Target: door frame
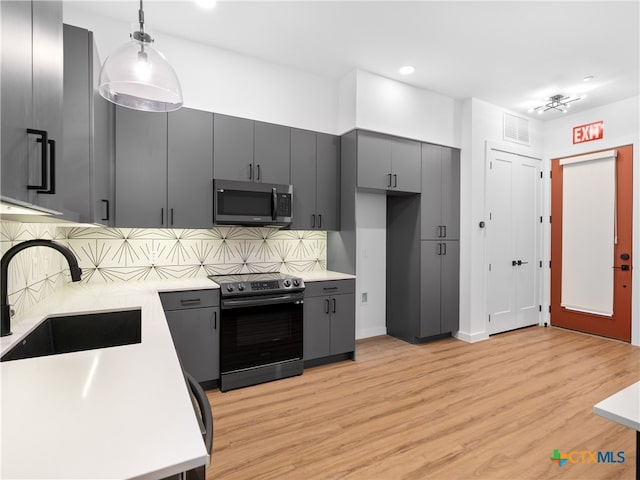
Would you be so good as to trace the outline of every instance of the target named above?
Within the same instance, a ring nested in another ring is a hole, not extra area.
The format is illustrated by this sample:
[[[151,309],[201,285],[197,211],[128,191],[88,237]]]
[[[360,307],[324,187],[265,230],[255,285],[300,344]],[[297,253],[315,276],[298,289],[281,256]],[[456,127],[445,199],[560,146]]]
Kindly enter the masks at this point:
[[[543,215],[546,220],[543,224],[544,231],[543,256],[543,265],[548,265],[550,260],[551,238],[551,230],[549,220],[551,213],[551,182],[550,175],[552,158],[562,158],[581,155],[596,151],[614,149],[620,146],[629,145],[633,146],[633,206],[638,208],[633,216],[632,235],[632,244],[635,252],[640,251],[640,221],[638,213],[640,209],[640,143],[638,137],[629,135],[592,142],[588,142],[546,152],[544,156],[544,202]],[[632,295],[631,344],[640,347],[640,264],[632,261]],[[550,325],[550,315],[548,309],[550,302],[551,290],[550,268],[545,268],[543,272],[543,322]]]
[[[548,174],[544,173],[548,168],[546,157],[539,152],[515,145],[502,142],[486,140],[485,143],[483,179],[484,185],[483,212],[484,218],[489,219],[487,199],[488,176],[491,151],[497,151],[532,159],[540,162],[540,169],[544,180]],[[488,258],[488,244],[487,233],[485,229],[484,235],[483,262],[484,274],[483,289],[484,331],[489,333],[488,304],[489,283]],[[542,272],[538,277],[538,303],[543,306],[542,313],[539,317],[539,325],[544,325],[544,303],[546,290],[545,285],[545,276],[549,271],[544,267]],[[539,258],[543,263],[543,268],[550,256],[545,256],[547,244],[546,227],[547,223],[543,222],[538,234]],[[549,214],[545,211],[547,192],[550,188],[550,183],[543,180],[541,183],[539,212],[548,219]]]

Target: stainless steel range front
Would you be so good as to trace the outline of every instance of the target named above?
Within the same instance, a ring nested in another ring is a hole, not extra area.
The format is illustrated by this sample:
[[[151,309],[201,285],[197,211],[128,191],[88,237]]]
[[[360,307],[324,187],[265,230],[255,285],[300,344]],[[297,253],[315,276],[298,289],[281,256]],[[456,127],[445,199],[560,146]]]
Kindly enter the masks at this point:
[[[220,389],[224,391],[296,375],[303,374],[303,307],[304,283],[301,278],[279,273],[246,274],[210,276],[221,288],[220,361],[221,372],[220,379]]]

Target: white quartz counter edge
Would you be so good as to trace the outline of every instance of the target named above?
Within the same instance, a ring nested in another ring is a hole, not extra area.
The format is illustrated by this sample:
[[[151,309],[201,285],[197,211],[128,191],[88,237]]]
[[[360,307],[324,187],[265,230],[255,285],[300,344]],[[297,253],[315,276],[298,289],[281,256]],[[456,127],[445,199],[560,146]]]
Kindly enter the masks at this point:
[[[75,478],[161,478],[208,463],[208,457],[157,292],[218,287],[206,278],[163,282],[128,282],[94,286],[72,284],[53,295],[24,315],[16,317],[13,323],[13,336],[1,338],[3,352],[44,318],[52,315],[110,310],[141,309],[142,342],[137,344],[0,363],[1,401],[1,478]]]

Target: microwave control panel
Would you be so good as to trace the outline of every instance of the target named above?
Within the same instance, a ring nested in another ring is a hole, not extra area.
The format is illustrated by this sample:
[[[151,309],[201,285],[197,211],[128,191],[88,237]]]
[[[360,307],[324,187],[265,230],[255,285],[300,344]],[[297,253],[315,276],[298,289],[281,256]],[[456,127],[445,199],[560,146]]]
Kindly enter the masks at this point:
[[[292,203],[291,198],[291,194],[278,194],[278,198],[277,215],[283,217],[291,217],[291,205]]]

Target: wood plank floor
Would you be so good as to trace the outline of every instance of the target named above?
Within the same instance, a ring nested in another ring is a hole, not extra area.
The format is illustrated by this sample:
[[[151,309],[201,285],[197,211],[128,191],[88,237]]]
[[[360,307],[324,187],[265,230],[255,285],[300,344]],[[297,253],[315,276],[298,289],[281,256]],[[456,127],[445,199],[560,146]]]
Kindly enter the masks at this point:
[[[556,479],[633,479],[635,470],[635,432],[592,414],[593,404],[640,379],[640,347],[556,328],[530,327],[471,345],[451,338],[423,345],[411,345],[385,335],[357,342],[357,359],[309,369],[301,376],[224,393],[207,391],[214,415],[215,436],[211,466],[207,469],[207,479]],[[625,451],[624,464],[566,464],[561,468],[549,459],[555,449],[567,454],[571,451]]]

